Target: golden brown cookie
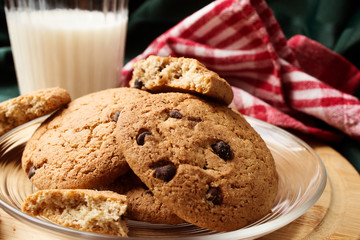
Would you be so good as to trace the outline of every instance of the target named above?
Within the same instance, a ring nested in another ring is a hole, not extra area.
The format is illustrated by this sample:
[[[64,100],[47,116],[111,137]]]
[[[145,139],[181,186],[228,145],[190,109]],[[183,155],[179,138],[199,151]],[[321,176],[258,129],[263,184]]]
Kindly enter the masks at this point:
[[[101,187],[98,189],[103,190],[108,190],[113,191],[120,194],[126,195],[128,200],[128,204],[127,211],[125,215],[129,219],[141,221],[158,224],[175,224],[184,223],[184,220],[181,219],[173,213],[163,204],[159,201],[147,187],[131,170],[128,173],[120,177],[113,183],[107,186]]]
[[[27,143],[22,156],[22,167],[34,185],[40,189],[50,189],[54,188],[65,189],[87,188],[90,189],[111,183],[121,175],[126,173],[129,168],[119,149],[115,136],[114,131],[117,119],[122,108],[134,99],[138,99],[148,94],[147,92],[136,89],[128,88],[115,88],[93,93],[74,100],[67,107],[59,111],[44,122],[36,131]]]
[[[231,87],[226,80],[222,78],[216,73],[208,69],[201,63],[198,60],[190,58],[182,58],[153,56],[149,56],[146,60],[140,60],[134,64],[134,68],[132,80],[130,82],[130,86],[133,87],[154,92],[175,91],[195,93],[218,99],[226,104],[230,104],[233,98],[233,93]]]
[[[61,88],[57,87],[53,88],[44,89],[20,96],[0,103],[0,136],[14,128],[32,120],[50,113],[63,106],[71,101],[69,93],[65,90]]]
[[[39,191],[27,197],[22,205],[22,211],[30,215],[37,216],[42,216],[47,218],[53,222],[64,226],[84,231],[120,236],[127,236],[128,230],[126,223],[122,216],[124,215],[127,207],[127,201],[126,196],[108,191],[100,191],[77,189],[78,190],[59,189],[55,190],[45,190]]]
[[[277,192],[278,178],[273,158],[265,143],[255,131],[240,114],[223,105],[210,102],[189,94],[177,93],[162,93],[145,96],[141,101],[135,101],[124,108],[119,116],[116,129],[118,141],[128,164],[134,172],[149,188],[154,195],[158,199],[175,214],[185,221],[204,228],[220,231],[229,231],[238,229],[262,217],[270,211]]]

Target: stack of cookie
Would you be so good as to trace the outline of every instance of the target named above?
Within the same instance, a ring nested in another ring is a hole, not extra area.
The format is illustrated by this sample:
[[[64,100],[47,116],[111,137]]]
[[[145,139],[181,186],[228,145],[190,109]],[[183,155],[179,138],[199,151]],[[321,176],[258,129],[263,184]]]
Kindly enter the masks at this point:
[[[26,145],[22,158],[22,166],[32,183],[39,189],[96,189],[99,195],[103,191],[112,191],[127,197],[127,209],[124,215],[130,219],[152,223],[175,224],[186,222],[215,231],[229,231],[238,229],[262,217],[270,211],[277,192],[278,179],[273,158],[269,150],[261,138],[239,113],[227,107],[232,100],[233,94],[230,85],[216,74],[194,59],[150,56],[148,59],[139,61],[134,68],[133,78],[130,83],[131,88],[116,88],[90,94],[74,100],[47,119],[36,131]]]

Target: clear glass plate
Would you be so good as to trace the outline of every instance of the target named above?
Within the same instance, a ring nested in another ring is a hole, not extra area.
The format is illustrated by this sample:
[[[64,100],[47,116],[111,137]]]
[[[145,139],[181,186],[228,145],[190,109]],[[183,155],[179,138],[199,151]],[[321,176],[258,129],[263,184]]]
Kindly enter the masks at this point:
[[[169,225],[159,224],[152,224],[136,221],[128,221],[128,226],[130,231],[128,239],[143,239],[154,238],[167,239],[171,238],[192,239],[252,239],[260,237],[276,230],[284,226],[299,217],[314,205],[321,195],[326,185],[326,170],[321,160],[311,147],[295,136],[277,127],[253,118],[245,117],[248,121],[263,138],[274,156],[279,177],[279,191],[270,213],[254,223],[238,230],[229,232],[216,232],[194,226],[190,224]],[[21,212],[21,205],[25,197],[36,191],[21,168],[20,160],[24,146],[32,134],[44,119],[43,117],[18,127],[0,138],[0,207],[12,216],[25,223],[50,232],[56,235],[61,235],[70,238],[103,239],[122,239],[117,237],[95,234],[71,229],[54,224],[43,218],[32,217]]]

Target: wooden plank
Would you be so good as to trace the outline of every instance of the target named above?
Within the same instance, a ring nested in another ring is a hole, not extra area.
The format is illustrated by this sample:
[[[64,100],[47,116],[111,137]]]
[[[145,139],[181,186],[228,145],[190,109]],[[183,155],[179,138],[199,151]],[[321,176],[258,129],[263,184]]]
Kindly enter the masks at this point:
[[[316,204],[308,211],[303,215],[283,228],[262,238],[262,240],[279,239],[305,239],[309,240],[326,239],[345,239],[349,240],[354,239],[360,239],[360,177],[358,173],[347,160],[334,150],[327,146],[313,143],[312,146],[322,159],[326,167],[328,178],[327,185],[323,194]]]

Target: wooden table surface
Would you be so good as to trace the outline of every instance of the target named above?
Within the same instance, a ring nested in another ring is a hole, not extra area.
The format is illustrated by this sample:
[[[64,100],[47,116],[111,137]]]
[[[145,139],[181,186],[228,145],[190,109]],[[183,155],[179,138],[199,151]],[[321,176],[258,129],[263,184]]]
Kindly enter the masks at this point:
[[[263,240],[295,240],[299,239],[316,240],[327,239],[360,240],[360,176],[356,170],[342,156],[329,146],[318,143],[308,143],[312,146],[322,159],[326,167],[328,176],[327,185],[322,196],[318,201],[311,209],[294,221],[286,226],[272,233],[261,238]],[[29,240],[34,239],[38,240],[59,239],[64,240],[69,238],[60,238],[30,227],[16,220],[2,210],[0,210],[0,240],[10,240],[24,239]]]

